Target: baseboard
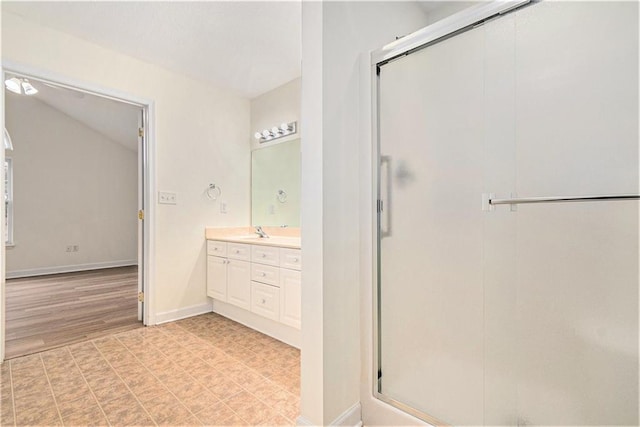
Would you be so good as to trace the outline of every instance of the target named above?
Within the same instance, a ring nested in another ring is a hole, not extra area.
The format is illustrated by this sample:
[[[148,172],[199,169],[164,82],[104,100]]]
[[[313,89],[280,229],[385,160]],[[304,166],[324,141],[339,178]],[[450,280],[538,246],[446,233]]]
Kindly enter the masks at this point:
[[[154,317],[154,324],[160,324],[178,320],[202,314],[208,313],[212,311],[212,307],[210,302],[200,304],[182,308],[159,313],[156,313]]]
[[[360,402],[358,402],[348,409],[337,418],[327,425],[334,426],[343,426],[362,427],[361,406]],[[296,423],[297,426],[314,426],[315,424],[311,422],[302,416],[297,418]]]
[[[301,416],[299,416],[296,420],[296,425],[299,426],[313,426],[316,424],[314,424],[305,418]]]
[[[214,312],[262,333],[294,347],[300,349],[301,338],[301,334],[300,330],[291,327],[264,317],[258,315],[250,311],[243,309],[231,304],[217,300],[213,300],[212,308]]]
[[[101,269],[138,265],[138,260],[121,260],[119,261],[113,261],[93,263],[72,265],[47,267],[21,270],[9,271],[6,272],[6,279],[38,276],[54,274],[68,273],[82,271],[87,271]]]
[[[361,407],[361,403],[358,402],[348,409],[333,421],[329,424],[332,426],[348,426],[359,427],[363,426],[361,413],[362,413]]]

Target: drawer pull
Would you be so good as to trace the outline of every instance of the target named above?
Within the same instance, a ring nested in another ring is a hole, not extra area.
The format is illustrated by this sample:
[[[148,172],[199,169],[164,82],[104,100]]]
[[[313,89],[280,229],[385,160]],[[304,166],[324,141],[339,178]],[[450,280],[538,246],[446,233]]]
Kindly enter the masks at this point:
[[[215,252],[216,251],[219,249],[216,247],[213,248]]]
[[[266,277],[266,273],[264,272],[262,272],[261,275],[262,277]]]
[[[267,255],[264,253],[262,254],[262,258],[266,258]]]
[[[265,300],[263,297],[262,302],[263,305],[266,304],[266,298]]]
[[[240,252],[237,248],[235,251],[236,255],[237,254]]]
[[[298,262],[298,258],[293,258],[293,262],[296,263]]]

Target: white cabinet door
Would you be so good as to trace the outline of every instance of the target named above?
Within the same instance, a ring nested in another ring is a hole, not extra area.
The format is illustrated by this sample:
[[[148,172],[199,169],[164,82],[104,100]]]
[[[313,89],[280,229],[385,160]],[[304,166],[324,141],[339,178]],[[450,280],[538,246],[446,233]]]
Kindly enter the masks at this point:
[[[280,269],[280,322],[289,326],[299,329],[301,328],[301,272],[287,269]]]
[[[228,261],[224,258],[212,256],[207,256],[207,296],[220,300],[225,301],[227,300],[227,267],[226,262]]]
[[[251,306],[251,281],[250,277],[251,273],[250,263],[246,261],[242,261],[230,259],[227,262],[227,302],[231,304],[235,305],[244,309],[250,310]]]

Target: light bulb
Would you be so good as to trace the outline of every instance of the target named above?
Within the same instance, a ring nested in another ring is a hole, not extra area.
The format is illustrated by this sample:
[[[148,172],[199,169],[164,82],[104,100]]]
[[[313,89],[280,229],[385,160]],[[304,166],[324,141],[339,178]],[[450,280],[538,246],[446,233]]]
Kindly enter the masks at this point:
[[[22,82],[22,86],[26,95],[34,95],[39,92],[38,91],[38,90],[26,80]]]
[[[5,87],[10,91],[17,94],[21,94],[21,82],[19,78],[13,77],[13,78],[5,80]]]
[[[256,139],[260,139],[262,136],[263,135],[259,132],[257,132],[254,134],[254,138]]]
[[[274,136],[277,136],[279,133],[279,128],[277,127],[273,127],[271,130],[272,134],[274,134]]]
[[[262,131],[262,136],[265,138],[267,138],[271,136],[271,134],[269,130],[266,129]]]
[[[289,131],[289,125],[287,123],[283,123],[280,125],[280,129],[285,132],[288,131]]]

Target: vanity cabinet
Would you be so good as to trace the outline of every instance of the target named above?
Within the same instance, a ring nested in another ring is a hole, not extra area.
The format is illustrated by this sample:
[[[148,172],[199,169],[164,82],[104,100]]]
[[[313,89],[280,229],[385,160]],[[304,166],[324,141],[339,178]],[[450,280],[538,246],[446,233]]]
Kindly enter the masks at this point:
[[[246,309],[258,315],[297,329],[301,328],[301,268],[302,262],[300,249],[264,245],[244,244],[208,240],[207,245],[207,296]]]
[[[207,241],[207,295],[211,297],[248,310],[251,306],[251,278],[250,245],[211,241]]]

